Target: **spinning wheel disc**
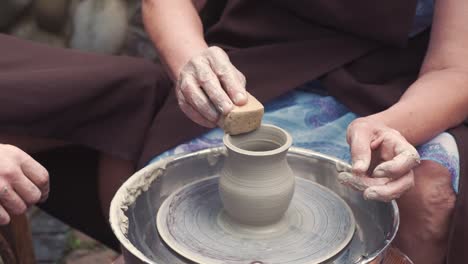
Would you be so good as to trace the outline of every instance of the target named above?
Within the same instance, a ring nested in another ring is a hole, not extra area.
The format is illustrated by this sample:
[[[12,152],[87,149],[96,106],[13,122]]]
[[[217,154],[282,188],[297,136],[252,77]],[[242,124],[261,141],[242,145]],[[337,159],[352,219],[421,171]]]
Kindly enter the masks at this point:
[[[224,212],[218,191],[218,177],[211,177],[188,185],[177,191],[167,198],[159,209],[157,216],[157,227],[160,235],[167,245],[182,256],[195,262],[207,264],[230,263],[288,263],[292,264],[319,263],[331,258],[339,252],[350,242],[355,230],[355,221],[351,210],[346,203],[337,195],[323,186],[301,178],[296,178],[296,184],[295,193],[290,206],[282,220],[274,225],[262,227],[243,226],[230,219]]]

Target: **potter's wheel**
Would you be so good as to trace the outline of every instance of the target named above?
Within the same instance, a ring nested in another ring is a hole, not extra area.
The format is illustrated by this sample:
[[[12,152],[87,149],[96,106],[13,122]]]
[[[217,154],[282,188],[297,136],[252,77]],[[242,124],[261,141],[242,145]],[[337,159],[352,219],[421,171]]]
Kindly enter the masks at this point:
[[[301,178],[296,177],[296,186],[294,196],[287,212],[280,222],[266,227],[251,227],[243,226],[230,218],[224,211],[218,191],[218,177],[213,177],[196,181],[176,191],[167,198],[160,208],[157,215],[157,226],[160,235],[167,245],[180,255],[198,263],[289,263],[293,264],[306,263],[319,263],[331,258],[345,248],[352,238],[355,230],[355,221],[352,211],[340,197],[328,189],[314,182]]]

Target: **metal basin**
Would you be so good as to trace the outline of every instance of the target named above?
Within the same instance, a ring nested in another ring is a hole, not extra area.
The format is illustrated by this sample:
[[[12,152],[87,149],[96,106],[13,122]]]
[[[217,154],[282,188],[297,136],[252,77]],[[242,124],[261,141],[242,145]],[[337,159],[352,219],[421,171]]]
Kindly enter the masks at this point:
[[[116,194],[112,202],[110,212],[110,223],[115,235],[120,241],[126,263],[144,263],[165,264],[194,263],[177,255],[161,241],[157,231],[155,218],[159,207],[166,198],[173,192],[191,182],[207,177],[216,176],[222,167],[225,156],[225,147],[218,147],[183,155],[167,158],[151,164],[136,173],[123,184]],[[396,202],[386,203],[364,200],[361,193],[340,184],[337,179],[338,172],[350,170],[350,165],[335,158],[300,148],[291,148],[288,154],[288,161],[296,176],[314,181],[330,189],[342,197],[352,209],[356,222],[357,227],[353,238],[348,246],[336,256],[325,263],[342,264],[361,263],[377,263],[393,239],[397,231],[399,223],[399,214]]]

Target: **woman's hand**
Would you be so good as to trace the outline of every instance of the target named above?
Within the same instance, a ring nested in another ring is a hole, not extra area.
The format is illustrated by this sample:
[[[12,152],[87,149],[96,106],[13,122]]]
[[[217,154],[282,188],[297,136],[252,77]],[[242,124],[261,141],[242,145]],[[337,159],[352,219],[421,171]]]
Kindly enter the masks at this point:
[[[247,96],[245,88],[246,80],[243,74],[231,63],[227,54],[220,47],[210,47],[203,51],[202,53],[191,58],[185,65],[180,72],[176,87],[176,93],[179,105],[183,112],[191,119],[202,126],[211,127],[215,126],[221,114],[227,114],[232,110],[233,104],[238,105],[244,105],[247,101]]]
[[[340,181],[357,189],[363,191],[365,199],[372,199],[384,201],[389,201],[399,197],[414,185],[414,177],[413,170],[420,162],[419,154],[415,148],[397,131],[377,121],[364,118],[358,118],[349,125],[347,133],[347,140],[351,148],[352,162],[352,174],[346,172],[340,173],[339,177]]]
[[[0,144],[0,225],[8,224],[10,220],[10,214],[16,215],[24,213],[28,207],[34,204],[46,200],[49,193],[49,176],[47,170],[31,157],[17,147],[10,145]]]
[[[142,8],[145,27],[156,48],[171,78],[176,84],[176,93],[180,107],[187,116],[198,124],[208,127],[215,127],[221,113],[225,115],[231,111],[234,104],[241,106],[247,103],[247,95],[245,89],[245,77],[233,66],[225,52],[220,47],[209,47],[204,38],[203,25],[193,1],[183,0],[148,0],[143,2]]]

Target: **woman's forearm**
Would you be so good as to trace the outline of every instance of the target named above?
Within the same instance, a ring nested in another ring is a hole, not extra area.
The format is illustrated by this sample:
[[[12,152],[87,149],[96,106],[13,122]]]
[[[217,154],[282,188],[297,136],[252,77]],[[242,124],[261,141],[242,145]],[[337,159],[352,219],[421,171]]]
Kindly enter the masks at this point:
[[[371,117],[388,125],[398,130],[413,144],[418,145],[430,139],[446,129],[456,126],[465,120],[468,116],[468,15],[468,0],[445,0],[436,2],[435,12],[429,48],[418,79],[414,84],[410,86],[398,103],[386,110]]]
[[[468,72],[460,71],[456,69],[446,69],[426,73],[419,78],[407,91],[402,97],[398,103],[385,111],[371,116],[371,118],[378,120],[399,131],[411,144],[418,145],[427,141],[442,132],[461,123],[467,118],[468,110]]]
[[[191,0],[144,0],[142,10],[145,27],[157,49],[161,58],[169,73],[172,79],[176,80],[180,71],[189,59],[208,47],[204,39],[202,23],[196,9]]]

